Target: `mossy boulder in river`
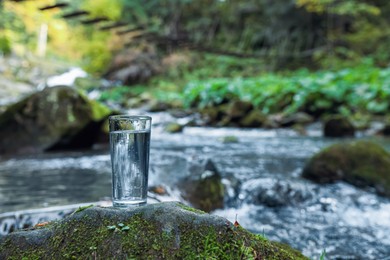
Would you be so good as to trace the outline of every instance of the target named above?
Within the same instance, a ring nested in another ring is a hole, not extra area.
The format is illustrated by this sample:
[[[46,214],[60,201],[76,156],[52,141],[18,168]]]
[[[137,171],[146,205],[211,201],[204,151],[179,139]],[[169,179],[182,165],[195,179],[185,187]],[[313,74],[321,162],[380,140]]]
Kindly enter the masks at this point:
[[[303,170],[303,177],[307,178],[320,183],[331,183],[339,180],[343,180],[360,187],[373,187],[380,195],[390,196],[390,154],[380,146],[369,141],[358,141],[354,142],[334,144],[318,153],[312,157]]]
[[[121,209],[92,207],[80,211],[63,220],[40,227],[34,230],[21,231],[10,234],[0,239],[0,259],[230,259],[308,259],[299,252],[286,245],[270,241],[261,236],[253,234],[221,217],[209,215],[178,203],[171,202],[149,205],[125,210]]]
[[[211,160],[209,160],[189,168],[190,175],[179,182],[179,187],[182,193],[183,198],[196,208],[208,212],[225,207],[224,206],[224,202],[225,188],[222,182],[222,178],[219,172],[214,164]]]
[[[89,147],[93,144],[97,137],[103,122],[111,112],[108,108],[94,101],[90,100],[80,92],[73,88],[65,86],[56,86],[58,87],[47,88],[28,97],[10,106],[0,117],[0,154],[11,153],[17,153],[40,152],[49,150],[83,148]]]

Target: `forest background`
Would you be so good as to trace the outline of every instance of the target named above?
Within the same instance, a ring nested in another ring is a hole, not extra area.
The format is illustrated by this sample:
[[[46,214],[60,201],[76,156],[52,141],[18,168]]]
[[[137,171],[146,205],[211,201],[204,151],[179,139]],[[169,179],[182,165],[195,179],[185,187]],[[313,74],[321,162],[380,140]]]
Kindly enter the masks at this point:
[[[48,25],[48,39],[45,59],[54,59],[58,62],[80,66],[94,77],[105,77],[109,71],[115,58],[129,50],[151,54],[159,66],[155,69],[150,69],[150,76],[122,82],[116,88],[105,91],[100,96],[101,101],[113,100],[121,103],[130,96],[148,92],[156,98],[165,102],[175,102],[185,107],[203,108],[222,104],[229,100],[242,100],[250,102],[265,114],[306,112],[317,118],[330,113],[342,114],[361,118],[374,115],[387,115],[390,110],[390,71],[388,67],[390,58],[390,3],[385,0],[286,0],[279,1],[259,0],[167,0],[163,1],[119,0],[113,1],[105,0],[65,1],[42,0],[38,1],[2,1],[0,5],[0,52],[4,55],[27,55],[37,49],[39,29],[44,25]],[[72,17],[68,15],[80,10],[85,11],[87,16]],[[59,5],[55,8],[43,9],[55,5]]]

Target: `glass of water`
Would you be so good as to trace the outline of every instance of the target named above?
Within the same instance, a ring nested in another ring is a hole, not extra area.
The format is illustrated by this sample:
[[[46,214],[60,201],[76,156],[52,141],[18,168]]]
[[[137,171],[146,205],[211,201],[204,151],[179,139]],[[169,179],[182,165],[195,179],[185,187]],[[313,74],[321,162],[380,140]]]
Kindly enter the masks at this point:
[[[109,117],[110,139],[110,147],[112,170],[113,206],[123,208],[142,205],[147,203],[148,181],[149,157],[151,129],[151,117],[142,116],[116,115]]]

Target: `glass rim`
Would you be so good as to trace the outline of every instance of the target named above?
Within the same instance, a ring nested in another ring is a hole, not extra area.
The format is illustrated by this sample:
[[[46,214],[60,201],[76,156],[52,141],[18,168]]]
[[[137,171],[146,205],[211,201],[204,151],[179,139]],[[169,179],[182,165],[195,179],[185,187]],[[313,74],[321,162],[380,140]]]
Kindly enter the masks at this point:
[[[120,119],[127,120],[149,120],[153,119],[149,116],[141,115],[127,115],[124,114],[120,115],[113,115],[109,116],[109,120],[122,120]]]

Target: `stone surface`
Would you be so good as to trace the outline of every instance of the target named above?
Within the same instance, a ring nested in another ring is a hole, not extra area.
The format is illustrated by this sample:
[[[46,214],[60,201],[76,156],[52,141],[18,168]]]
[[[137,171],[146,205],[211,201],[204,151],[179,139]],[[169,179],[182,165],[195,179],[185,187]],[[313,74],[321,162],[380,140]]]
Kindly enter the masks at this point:
[[[195,165],[189,169],[191,175],[180,181],[179,186],[182,193],[183,198],[189,202],[193,206],[198,209],[203,210],[207,212],[224,207],[224,198],[225,188],[222,182],[221,176],[213,162],[210,160],[208,160],[203,163]]]
[[[165,131],[169,133],[179,133],[183,131],[184,127],[183,125],[176,123],[173,122],[168,124],[165,127]]]
[[[243,127],[259,127],[264,126],[267,122],[267,118],[260,110],[256,109],[252,110],[247,114],[241,118],[239,125]]]
[[[314,121],[314,118],[308,114],[304,112],[297,112],[297,113],[286,116],[281,119],[280,124],[283,127],[290,127],[298,124],[299,125],[303,125],[311,123]]]
[[[341,180],[345,181],[360,187],[369,188],[374,188],[376,192],[382,195],[390,196],[390,154],[380,146],[369,141],[357,141],[355,142],[334,144],[322,150],[311,158],[306,165],[303,171],[303,177],[307,178],[320,183],[330,183]]]
[[[340,115],[335,115],[337,116],[332,116],[325,120],[323,132],[324,132],[324,136],[329,137],[343,137],[354,136],[355,134],[355,128],[348,118],[345,117]]]
[[[156,52],[151,49],[142,50],[130,49],[122,51],[115,56],[112,61],[106,73],[105,72],[105,77],[110,80],[121,81],[123,84],[128,85],[134,84],[146,81],[161,71],[161,62]]]
[[[39,226],[32,230],[23,231],[12,233],[0,239],[0,259],[197,259],[308,259],[299,252],[286,245],[270,241],[261,236],[250,233],[238,225],[234,225],[225,219],[217,216],[209,215],[178,203],[169,202],[149,205],[125,210],[121,209],[92,207],[93,208],[82,208],[63,220]]]
[[[246,115],[253,107],[253,105],[249,102],[247,101],[236,100],[229,102],[226,110],[226,114],[228,115],[230,119],[234,120],[235,119],[239,119]]]
[[[91,146],[95,141],[104,121],[111,112],[108,108],[94,101],[88,100],[88,98],[75,89],[65,86],[56,86],[58,87],[46,88],[42,91],[33,94],[7,108],[7,109],[0,117],[0,154],[19,153],[30,153],[41,152],[49,150],[86,148]]]
[[[313,197],[311,192],[305,185],[300,182],[286,181],[282,181],[272,180],[271,183],[266,181],[260,184],[256,191],[254,192],[253,203],[258,204],[264,205],[270,207],[278,207],[299,205],[299,204],[312,198]]]

